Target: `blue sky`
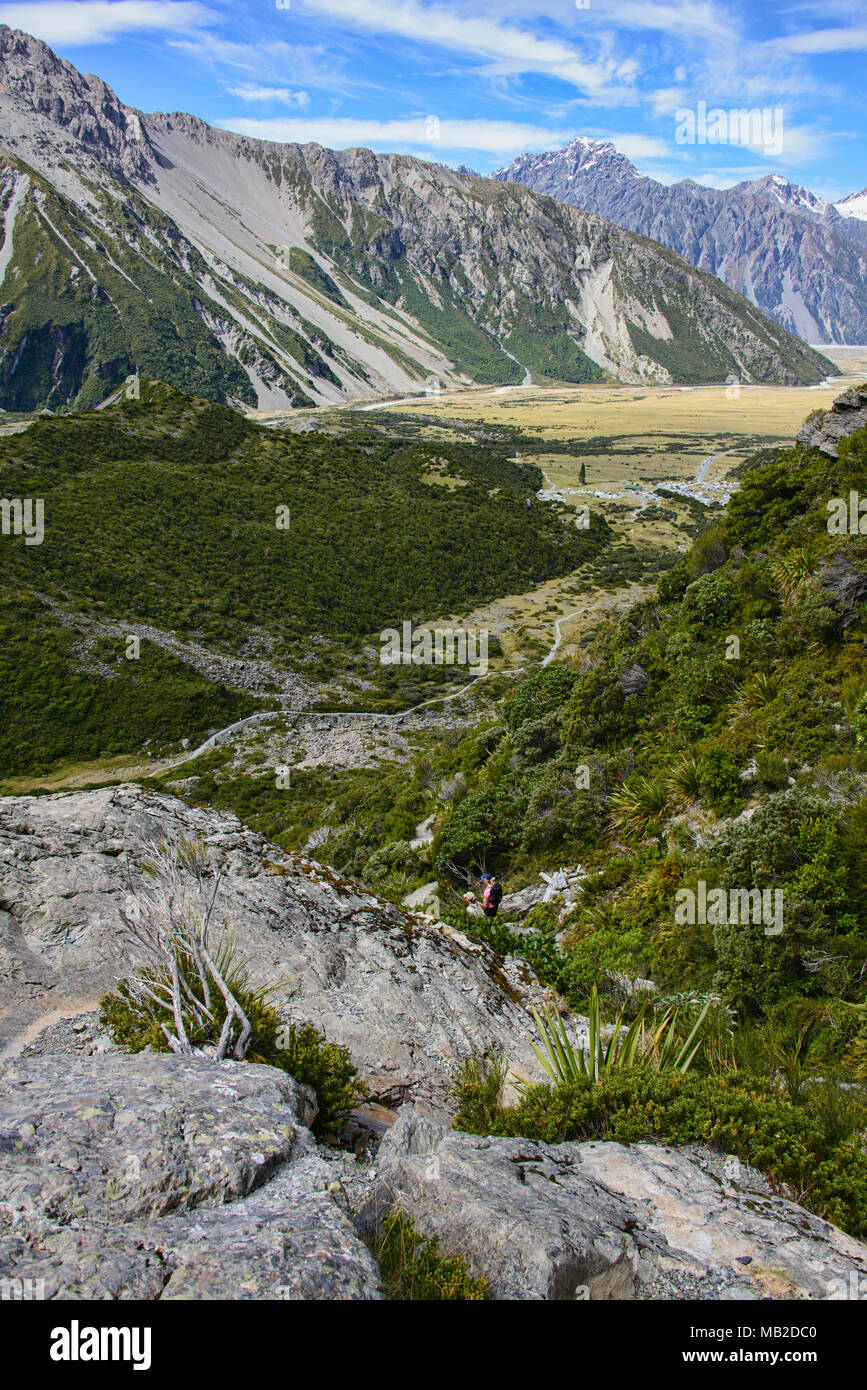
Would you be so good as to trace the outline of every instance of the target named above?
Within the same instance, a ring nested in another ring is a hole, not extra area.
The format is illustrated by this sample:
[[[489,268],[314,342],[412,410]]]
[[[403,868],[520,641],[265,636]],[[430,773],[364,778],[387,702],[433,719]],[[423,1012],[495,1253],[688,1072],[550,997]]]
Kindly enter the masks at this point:
[[[643,171],[668,183],[686,176],[719,187],[769,172],[781,173],[831,199],[867,186],[867,123],[864,118],[867,63],[867,8],[863,0],[717,0],[674,3],[663,0],[492,0],[190,0],[50,0],[46,3],[0,3],[0,20],[39,36],[79,68],[102,76],[126,102],[145,110],[190,111],[215,125],[268,139],[313,140],[336,148],[362,144],[491,172],[522,151],[558,148],[577,134],[610,140]],[[684,144],[684,111],[698,112],[699,102],[716,111],[764,110],[765,132],[732,138],[731,122],[712,125],[706,139]]]

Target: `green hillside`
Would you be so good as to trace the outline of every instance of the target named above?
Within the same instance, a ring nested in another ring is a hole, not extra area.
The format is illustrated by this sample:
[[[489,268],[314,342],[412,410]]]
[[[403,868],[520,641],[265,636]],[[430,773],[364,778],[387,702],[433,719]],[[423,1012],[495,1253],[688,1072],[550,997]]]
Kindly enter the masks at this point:
[[[527,677],[505,706],[501,720],[421,751],[414,766],[354,774],[298,773],[290,810],[251,778],[229,785],[214,766],[196,796],[233,805],[288,844],[298,843],[318,824],[329,823],[328,859],[395,899],[435,873],[456,921],[475,929],[461,914],[459,870],[497,867],[506,877],[507,891],[538,880],[537,871],[580,862],[590,874],[572,912],[559,924],[547,908],[534,910],[535,931],[518,939],[498,924],[489,937],[499,948],[525,954],[579,1008],[594,980],[616,997],[620,975],[651,977],[667,995],[710,995],[747,1031],[778,1026],[796,1038],[803,1026],[817,1064],[867,1075],[867,863],[867,536],[828,534],[828,500],[867,494],[867,430],[845,442],[836,461],[801,446],[749,460],[724,522],[702,536],[662,579],[657,592],[599,634],[578,666],[554,664]],[[678,922],[676,893],[711,889],[783,891],[783,931],[767,935],[762,923]],[[438,831],[432,850],[410,848],[414,825],[433,810]]]
[[[125,664],[123,681],[79,671],[56,613],[156,626],[233,656],[255,635],[279,666],[309,669],[317,679],[333,645],[357,653],[386,627],[445,617],[573,569],[605,547],[609,533],[603,521],[579,532],[533,496],[542,481],[537,469],[508,459],[504,446],[411,441],[360,442],[313,433],[293,435],[267,431],[226,407],[144,382],[139,400],[124,400],[100,412],[40,419],[25,433],[0,441],[0,490],[6,498],[43,499],[45,540],[37,546],[11,535],[0,544],[0,591],[6,628],[2,696],[19,710],[1,754],[6,774],[44,768],[54,757],[92,754],[95,743],[121,751],[138,749],[144,736],[177,737],[224,724],[251,707],[251,701],[201,687],[188,708],[172,694],[160,710],[160,681],[151,663]],[[447,669],[382,668],[375,660],[366,674],[405,703],[420,697],[419,679],[447,676]],[[46,673],[61,684],[65,667],[77,692],[52,702],[55,717],[39,712]],[[116,704],[122,687],[154,709],[151,722]],[[66,716],[83,702],[89,710],[83,726]],[[110,738],[103,727],[117,716],[117,728]],[[75,686],[85,675],[88,693]]]

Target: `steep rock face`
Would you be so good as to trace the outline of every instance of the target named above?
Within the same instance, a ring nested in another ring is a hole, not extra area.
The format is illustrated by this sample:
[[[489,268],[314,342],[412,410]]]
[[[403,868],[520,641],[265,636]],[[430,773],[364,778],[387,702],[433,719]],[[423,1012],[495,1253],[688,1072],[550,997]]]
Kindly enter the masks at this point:
[[[714,1171],[715,1165],[691,1151],[648,1144],[625,1146],[609,1142],[546,1144],[520,1139],[479,1137],[449,1130],[405,1111],[380,1146],[378,1166],[379,1192],[368,1200],[368,1219],[395,1203],[447,1251],[462,1251],[476,1273],[488,1277],[495,1297],[521,1300],[659,1298],[846,1298],[867,1273],[867,1247],[791,1202],[768,1193],[759,1176],[742,1167],[732,1179]]]
[[[166,1298],[376,1299],[381,1297],[378,1271],[343,1206],[328,1189],[330,1174],[303,1122],[311,1116],[310,1100],[289,1077],[268,1067],[141,1054],[79,1061],[51,1057],[0,1066],[0,1280],[42,1281],[44,1297],[61,1299]]]
[[[867,425],[867,386],[844,392],[834,400],[830,409],[810,416],[798,432],[797,439],[808,446],[817,448],[832,458],[837,458],[841,441]]]
[[[149,176],[153,152],[137,115],[121,103],[113,91],[98,77],[92,74],[81,74],[73,65],[54,54],[47,46],[32,39],[27,34],[4,27],[0,33],[0,52],[3,87],[16,92],[21,103],[57,129],[59,138],[70,153],[80,148],[91,152],[95,163],[120,177]]]
[[[724,281],[789,330],[810,342],[863,343],[867,338],[867,224],[856,215],[846,215],[807,190],[773,174],[720,191],[686,180],[668,187],[640,173],[612,144],[580,137],[558,152],[522,155],[493,177],[515,182],[610,219],[618,225],[653,238]]]
[[[256,141],[213,128],[185,113],[145,115],[123,105],[98,79],[82,76],[34,39],[0,25],[0,205],[4,220],[0,268],[0,406],[6,409],[95,405],[136,369],[197,394],[268,408],[324,402],[461,382],[587,381],[608,373],[627,381],[819,381],[833,367],[724,286],[646,239],[529,191],[405,157]]]
[[[84,1013],[132,967],[120,911],[140,880],[149,842],[203,839],[212,865],[224,871],[218,909],[259,980],[279,983],[272,1000],[286,1021],[313,1021],[331,1040],[349,1048],[375,1099],[391,1105],[408,1098],[440,1115],[449,1109],[450,1077],[461,1058],[491,1048],[504,1049],[518,1074],[542,1077],[528,1041],[535,1031],[528,1011],[545,993],[531,970],[515,957],[507,960],[445,925],[404,913],[307,858],[288,855],[247,829],[232,815],[191,809],[182,802],[129,785],[108,790],[0,800],[0,1051],[19,1048],[55,1019]]]

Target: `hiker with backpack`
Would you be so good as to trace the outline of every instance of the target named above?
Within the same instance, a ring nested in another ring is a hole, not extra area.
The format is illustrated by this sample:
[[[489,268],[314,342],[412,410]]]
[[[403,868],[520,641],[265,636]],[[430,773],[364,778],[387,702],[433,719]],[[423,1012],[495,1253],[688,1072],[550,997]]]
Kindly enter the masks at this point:
[[[482,900],[483,910],[486,917],[492,918],[496,917],[503,894],[502,885],[496,875],[486,875],[487,881]]]

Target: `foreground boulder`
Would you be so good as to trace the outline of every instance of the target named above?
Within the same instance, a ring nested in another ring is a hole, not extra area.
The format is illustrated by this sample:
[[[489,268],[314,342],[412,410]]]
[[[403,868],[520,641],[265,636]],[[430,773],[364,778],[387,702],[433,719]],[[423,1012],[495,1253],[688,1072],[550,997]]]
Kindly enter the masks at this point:
[[[316,1112],[309,1093],[281,1071],[249,1064],[143,1054],[133,1057],[17,1059],[0,1069],[0,1280],[42,1281],[45,1298],[380,1299],[379,1270],[332,1191],[329,1165],[320,1158],[306,1124]]]
[[[17,1058],[0,1067],[0,1288],[52,1299],[242,1299],[377,1300],[384,1297],[378,1268],[360,1235],[396,1206],[489,1281],[494,1298],[505,1300],[803,1298],[855,1298],[867,1285],[867,1247],[769,1190],[761,1176],[743,1168],[730,1177],[721,1157],[704,1150],[602,1142],[550,1145],[519,1139],[477,1137],[448,1129],[406,1108],[380,1145],[374,1169],[342,1151],[318,1149],[307,1126],[315,1109],[310,1093],[279,1070],[259,1065],[143,1053],[135,1056]]]
[[[448,1113],[450,1078],[461,1058],[491,1049],[504,1050],[515,1072],[533,1080],[543,1076],[528,1041],[535,1031],[527,1009],[545,996],[540,982],[523,960],[507,959],[445,925],[408,914],[305,857],[289,855],[249,830],[232,814],[190,808],[180,800],[128,786],[48,796],[0,798],[0,1057],[16,1052],[59,1019],[87,1014],[132,966],[120,912],[140,879],[149,842],[203,840],[211,863],[224,871],[219,900],[222,917],[261,983],[280,982],[271,999],[285,1021],[312,1022],[332,1041],[348,1048],[377,1101],[392,1107],[406,1099],[436,1115]]]
[[[771,1194],[761,1176],[738,1166],[736,1179],[727,1177],[723,1162],[709,1153],[650,1144],[622,1145],[610,1142],[545,1144],[523,1139],[474,1136],[445,1129],[425,1117],[404,1111],[379,1148],[377,1193],[367,1200],[367,1219],[375,1223],[394,1204],[407,1213],[426,1234],[438,1236],[444,1252],[464,1254],[476,1274],[486,1277],[498,1299],[833,1298],[851,1296],[851,1288],[867,1289],[867,1246],[789,1201]]]

